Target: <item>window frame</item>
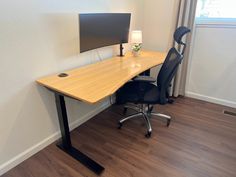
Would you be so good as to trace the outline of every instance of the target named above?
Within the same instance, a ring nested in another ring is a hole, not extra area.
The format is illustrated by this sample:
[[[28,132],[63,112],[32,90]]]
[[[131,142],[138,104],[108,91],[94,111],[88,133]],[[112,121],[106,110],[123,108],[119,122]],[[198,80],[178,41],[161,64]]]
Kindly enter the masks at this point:
[[[221,25],[232,26],[236,26],[236,18],[213,18],[209,17],[211,18],[201,17],[196,17],[195,19],[195,23],[198,25]]]

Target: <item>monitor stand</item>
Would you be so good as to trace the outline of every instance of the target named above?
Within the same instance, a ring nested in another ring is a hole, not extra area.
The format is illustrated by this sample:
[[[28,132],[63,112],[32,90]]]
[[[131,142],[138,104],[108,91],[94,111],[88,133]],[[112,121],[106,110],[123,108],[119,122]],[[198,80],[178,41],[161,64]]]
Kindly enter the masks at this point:
[[[120,45],[120,56],[119,54],[120,57],[124,57],[123,50],[124,48],[122,42]]]

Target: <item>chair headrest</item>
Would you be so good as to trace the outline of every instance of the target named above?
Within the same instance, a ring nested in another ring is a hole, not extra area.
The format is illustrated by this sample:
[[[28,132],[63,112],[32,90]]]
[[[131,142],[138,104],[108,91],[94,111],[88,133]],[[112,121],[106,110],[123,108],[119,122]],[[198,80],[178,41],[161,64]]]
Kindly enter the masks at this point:
[[[183,36],[188,33],[192,31],[188,28],[184,26],[181,26],[177,28],[174,33],[174,40],[179,44],[183,44],[182,39]]]

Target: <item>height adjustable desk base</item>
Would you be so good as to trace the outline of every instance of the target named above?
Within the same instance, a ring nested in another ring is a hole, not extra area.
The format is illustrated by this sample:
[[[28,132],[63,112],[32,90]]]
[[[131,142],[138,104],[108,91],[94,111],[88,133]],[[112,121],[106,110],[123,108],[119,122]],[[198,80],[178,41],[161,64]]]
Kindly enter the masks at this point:
[[[66,153],[78,161],[91,170],[95,173],[99,175],[100,174],[104,171],[104,167],[103,167],[99,164],[72,146],[69,128],[67,114],[66,107],[65,103],[64,96],[56,92],[54,92],[55,94],[55,98],[58,116],[60,127],[62,137],[61,140],[61,144],[60,142],[57,146]]]

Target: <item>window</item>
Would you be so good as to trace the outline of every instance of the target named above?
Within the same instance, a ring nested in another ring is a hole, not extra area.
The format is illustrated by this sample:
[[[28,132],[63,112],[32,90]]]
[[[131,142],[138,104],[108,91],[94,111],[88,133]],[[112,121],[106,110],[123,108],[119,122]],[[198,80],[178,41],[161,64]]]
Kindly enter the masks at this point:
[[[197,23],[221,23],[232,23],[236,24],[236,0],[198,0],[197,10],[196,15]]]

